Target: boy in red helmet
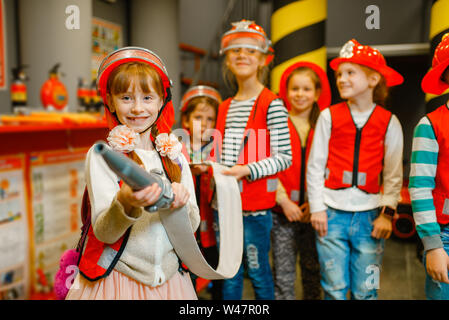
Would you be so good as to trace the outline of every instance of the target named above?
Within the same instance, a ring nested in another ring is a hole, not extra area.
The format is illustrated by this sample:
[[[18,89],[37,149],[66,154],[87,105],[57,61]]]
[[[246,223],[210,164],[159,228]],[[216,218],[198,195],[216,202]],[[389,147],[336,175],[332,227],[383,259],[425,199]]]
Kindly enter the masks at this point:
[[[411,160],[411,168],[409,182],[409,188],[414,218],[417,232],[423,243],[425,252],[423,257],[423,261],[426,268],[426,280],[425,291],[427,299],[449,300],[449,280],[448,275],[449,259],[448,255],[449,249],[449,180],[448,176],[449,168],[448,164],[449,152],[449,132],[448,128],[449,118],[449,101],[422,118],[417,125],[414,132]],[[449,33],[443,36],[435,51],[431,69],[424,77],[422,81],[422,88],[424,92],[439,95],[449,88]]]
[[[307,183],[312,225],[317,232],[317,247],[322,278],[321,282],[325,295],[325,299],[345,299],[349,289],[353,299],[376,299],[385,240],[390,236],[392,229],[392,218],[398,202],[402,185],[402,161],[403,137],[401,125],[396,117],[384,108],[388,87],[401,84],[403,79],[399,73],[387,66],[384,58],[379,51],[359,43],[353,38],[343,46],[338,57],[330,62],[330,67],[336,71],[336,83],[341,97],[345,101],[322,111],[317,122],[307,169]],[[383,181],[383,192],[381,192],[381,181]]]

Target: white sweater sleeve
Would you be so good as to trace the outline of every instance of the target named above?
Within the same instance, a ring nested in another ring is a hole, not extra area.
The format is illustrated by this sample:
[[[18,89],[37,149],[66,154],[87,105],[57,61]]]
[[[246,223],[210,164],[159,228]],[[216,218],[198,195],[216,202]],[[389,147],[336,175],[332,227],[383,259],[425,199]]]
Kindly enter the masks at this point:
[[[326,210],[327,208],[324,202],[324,181],[326,165],[327,166],[329,141],[331,132],[331,117],[329,108],[322,111],[317,121],[310,153],[308,160],[306,179],[307,181],[307,190],[310,208],[310,212],[313,213]]]
[[[198,208],[196,200],[195,189],[191,172],[189,165],[184,155],[182,153],[180,156],[182,167],[181,184],[188,190],[189,194],[189,199],[186,205],[188,210],[191,223],[193,231],[196,231],[199,226],[200,222],[199,208]]]
[[[116,199],[117,193],[120,189],[118,176],[110,170],[103,158],[98,154],[94,152],[92,147],[88,152],[86,159],[85,173],[87,186],[91,207],[91,222],[95,236],[101,241],[107,243],[113,243],[119,239],[131,225],[132,225],[139,219],[143,212],[143,208],[134,208],[129,215],[125,213],[124,209],[121,203]]]
[[[111,171],[102,157],[95,152],[93,147],[91,147],[88,152],[86,157],[85,172],[87,187],[89,194],[91,209],[92,225],[94,225],[99,214],[109,208],[114,198],[119,190],[118,177]]]
[[[392,115],[387,131],[385,139],[385,152],[384,157],[383,180],[383,193],[380,200],[380,206],[388,206],[395,209],[399,200],[403,181],[403,133],[401,125],[398,119],[395,115]]]

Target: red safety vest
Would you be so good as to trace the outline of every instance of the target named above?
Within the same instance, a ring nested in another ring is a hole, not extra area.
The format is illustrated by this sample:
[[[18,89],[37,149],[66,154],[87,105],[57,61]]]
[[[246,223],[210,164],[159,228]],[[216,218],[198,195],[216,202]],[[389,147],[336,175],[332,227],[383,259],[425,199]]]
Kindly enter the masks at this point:
[[[349,107],[345,101],[330,107],[332,125],[331,136],[329,142],[329,149],[325,180],[325,187],[332,189],[340,189],[349,188],[355,186],[359,189],[369,193],[379,193],[381,184],[381,173],[383,168],[384,148],[385,135],[392,115],[392,113],[377,105],[374,109],[369,118],[363,127],[358,129],[355,124],[352,118]]]
[[[84,246],[84,237],[81,238],[81,243],[79,244],[81,252],[78,263],[80,273],[87,279],[91,281],[95,281],[108,276],[115,266],[125,248],[131,229],[131,227],[127,229],[123,236],[119,240],[112,244],[107,244],[98,240],[95,235],[90,221],[91,217],[90,211],[91,209],[87,189],[86,187],[82,202],[82,215],[87,218],[87,221],[83,221],[83,236],[84,234],[84,227],[88,228],[86,244]]]
[[[427,115],[428,118],[432,126],[439,146],[437,168],[435,179],[435,189],[432,191],[434,204],[438,223],[443,224],[449,223],[449,143],[449,131],[448,127],[449,121],[449,111],[447,105],[443,105]]]
[[[213,227],[213,210],[210,204],[211,204],[214,193],[214,189],[211,187],[211,183],[213,176],[213,171],[212,167],[209,167],[208,171],[200,176],[199,182],[199,186],[197,186],[197,179],[193,178],[195,189],[199,191],[197,195],[198,202],[200,214],[200,226],[198,231],[200,234],[199,240],[200,238],[201,247],[206,248],[216,245],[215,231]],[[182,151],[188,162],[190,163],[191,159],[189,154],[184,144]],[[210,161],[210,156],[206,159]]]
[[[249,116],[247,124],[244,133],[239,158],[237,163],[242,165],[258,161],[270,157],[270,137],[266,121],[268,108],[271,102],[279,97],[265,87],[256,100]],[[272,175],[250,182],[246,178],[239,181],[242,203],[242,209],[245,211],[254,211],[270,209],[275,206],[275,200],[277,185],[277,175]],[[229,98],[220,104],[217,120],[216,129],[220,131],[222,139],[224,136],[227,115],[232,98]],[[219,154],[222,152],[222,140],[217,138]]]
[[[292,153],[293,154],[292,165],[287,169],[277,174],[286,192],[290,199],[300,205],[301,205],[305,202],[306,182],[306,171],[307,159],[308,159],[313,138],[314,130],[310,129],[306,139],[306,144],[303,148],[299,134],[289,118],[288,125],[290,134]]]

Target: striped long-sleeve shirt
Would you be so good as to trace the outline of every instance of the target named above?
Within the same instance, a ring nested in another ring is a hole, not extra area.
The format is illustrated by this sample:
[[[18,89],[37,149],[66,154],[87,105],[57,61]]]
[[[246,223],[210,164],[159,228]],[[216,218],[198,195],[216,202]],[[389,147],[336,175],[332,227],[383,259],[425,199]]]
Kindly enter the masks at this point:
[[[251,173],[249,179],[251,181],[275,174],[288,168],[291,164],[292,155],[289,130],[287,125],[288,113],[281,99],[276,99],[271,102],[267,112],[267,127],[270,133],[271,156],[262,160],[248,164]],[[256,98],[240,101],[232,100],[228,111],[223,142],[222,164],[231,167],[237,163],[246,125]]]
[[[435,207],[433,201],[432,191],[435,187],[435,180],[439,148],[431,123],[427,117],[423,117],[415,127],[413,140],[411,160],[411,166],[409,178],[409,189],[414,218],[417,232],[422,241],[426,251],[431,249],[443,247],[440,235],[440,227],[437,221]]]
[[[267,127],[270,133],[271,156],[256,162],[246,164],[250,170],[250,176],[247,178],[251,181],[275,174],[286,169],[291,165],[292,157],[290,137],[289,130],[287,125],[288,113],[281,99],[275,99],[270,103],[267,113]],[[223,141],[222,157],[221,164],[231,167],[237,164],[240,148],[243,138],[247,122],[256,98],[239,101],[232,99],[226,119],[225,131]],[[266,213],[266,210],[251,212],[243,212],[244,216],[251,215],[262,215]]]

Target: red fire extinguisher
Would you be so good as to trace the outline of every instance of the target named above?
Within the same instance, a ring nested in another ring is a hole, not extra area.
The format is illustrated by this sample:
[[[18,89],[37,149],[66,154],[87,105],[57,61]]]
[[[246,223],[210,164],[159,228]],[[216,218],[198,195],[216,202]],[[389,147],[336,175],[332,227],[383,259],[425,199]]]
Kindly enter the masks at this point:
[[[100,112],[101,109],[103,105],[103,101],[101,97],[98,94],[96,83],[96,79],[93,79],[91,83],[90,92],[90,108],[89,108],[91,112]]]
[[[13,113],[17,109],[27,106],[27,88],[25,82],[28,78],[24,72],[24,68],[27,66],[22,65],[12,69],[13,77],[13,81],[11,85],[11,98]]]
[[[90,101],[90,93],[89,88],[85,82],[84,78],[79,78],[78,81],[77,95],[78,103],[79,110],[83,112],[87,111]]]
[[[68,94],[66,88],[63,83],[59,80],[58,71],[60,65],[58,62],[49,72],[49,80],[45,81],[41,89],[41,101],[45,109],[50,110],[54,110],[63,111],[67,105],[68,99]]]

